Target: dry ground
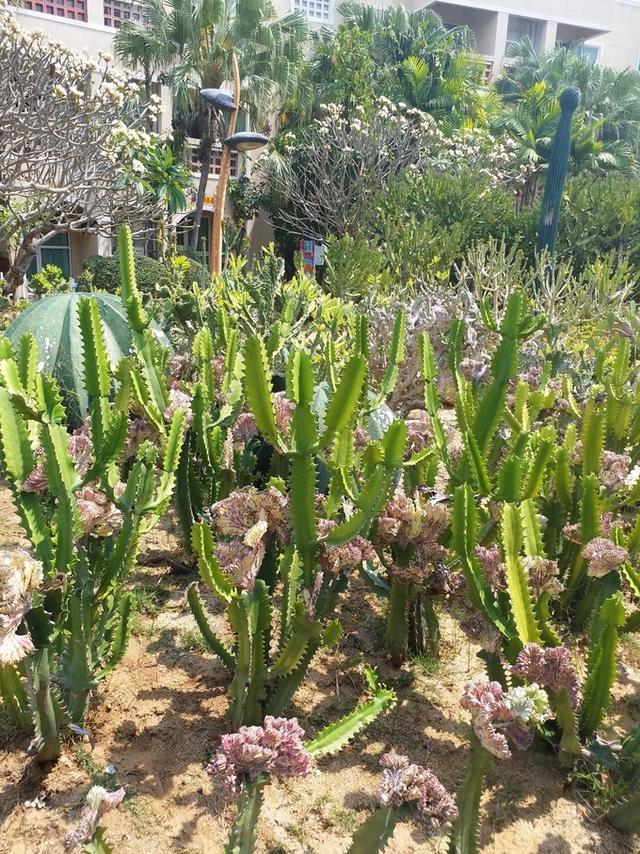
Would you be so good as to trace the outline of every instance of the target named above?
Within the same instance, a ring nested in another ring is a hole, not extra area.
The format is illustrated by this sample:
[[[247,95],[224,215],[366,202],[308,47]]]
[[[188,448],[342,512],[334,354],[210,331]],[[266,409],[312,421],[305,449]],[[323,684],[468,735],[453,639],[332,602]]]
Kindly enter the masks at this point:
[[[185,589],[192,578],[160,565],[140,568],[133,582],[140,593],[140,609],[126,658],[94,698],[88,724],[93,743],[68,743],[62,759],[51,769],[37,769],[25,754],[28,738],[0,733],[0,852],[8,854],[47,854],[61,851],[60,838],[73,826],[89,785],[102,781],[107,764],[115,765],[115,783],[126,787],[128,796],[122,807],[102,820],[116,854],[182,852],[221,853],[234,809],[215,788],[203,769],[221,735],[228,729],[226,687],[229,679],[215,658],[204,650],[185,603]],[[320,761],[317,775],[270,787],[261,819],[258,851],[273,854],[334,854],[347,850],[351,834],[373,808],[380,754],[391,747],[432,768],[450,790],[457,788],[466,767],[466,719],[457,702],[464,682],[480,669],[473,649],[450,615],[444,614],[442,662],[417,662],[399,671],[388,666],[382,646],[382,605],[356,581],[349,597],[343,600],[341,617],[346,630],[338,648],[319,657],[297,699],[295,711],[308,734],[349,710],[364,693],[359,667],[363,661],[377,665],[383,681],[398,691],[398,706],[372,726],[338,756]],[[481,850],[498,854],[571,854],[575,852],[634,852],[640,847],[610,828],[563,777],[553,756],[531,751],[493,765],[483,802]],[[640,645],[627,646],[614,714],[607,723],[611,735],[619,734],[640,717]],[[446,852],[446,836],[428,835],[418,823],[398,826],[389,852]],[[16,536],[6,491],[0,499],[0,518],[5,542]],[[157,530],[146,547],[177,550],[171,531]],[[42,808],[26,804],[39,796]]]

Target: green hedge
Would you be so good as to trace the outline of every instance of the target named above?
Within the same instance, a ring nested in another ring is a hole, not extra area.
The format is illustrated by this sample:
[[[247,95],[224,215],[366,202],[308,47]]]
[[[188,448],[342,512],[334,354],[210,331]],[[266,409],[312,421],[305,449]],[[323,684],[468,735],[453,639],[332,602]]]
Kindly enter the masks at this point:
[[[81,284],[109,292],[115,293],[119,286],[119,273],[117,256],[109,256],[105,257],[96,255],[88,257],[84,262],[81,277]],[[141,291],[148,293],[153,293],[156,286],[167,282],[169,278],[168,270],[162,262],[143,256],[137,256],[135,261],[137,284]],[[185,283],[193,281],[205,284],[209,277],[203,265],[191,258],[189,274],[186,278]]]

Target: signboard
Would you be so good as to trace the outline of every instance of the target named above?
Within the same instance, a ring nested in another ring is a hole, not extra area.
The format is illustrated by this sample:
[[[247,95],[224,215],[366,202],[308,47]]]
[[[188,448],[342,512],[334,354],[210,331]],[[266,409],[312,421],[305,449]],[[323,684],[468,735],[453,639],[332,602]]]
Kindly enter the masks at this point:
[[[324,266],[325,262],[325,248],[324,244],[316,242],[314,248],[314,266],[319,267]]]

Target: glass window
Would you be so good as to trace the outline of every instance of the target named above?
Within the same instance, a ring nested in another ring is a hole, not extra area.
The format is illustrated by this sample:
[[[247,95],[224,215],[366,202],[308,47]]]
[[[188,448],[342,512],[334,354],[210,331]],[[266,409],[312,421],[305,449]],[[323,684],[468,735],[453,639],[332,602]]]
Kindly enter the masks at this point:
[[[591,46],[583,43],[574,44],[574,53],[586,59],[593,64],[597,62],[599,54],[599,48],[596,46]]]

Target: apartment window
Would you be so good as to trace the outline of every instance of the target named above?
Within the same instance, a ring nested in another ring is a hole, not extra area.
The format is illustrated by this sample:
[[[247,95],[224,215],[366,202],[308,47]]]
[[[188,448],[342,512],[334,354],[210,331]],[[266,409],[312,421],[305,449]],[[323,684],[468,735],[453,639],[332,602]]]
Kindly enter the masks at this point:
[[[103,6],[104,14],[104,22],[105,26],[116,28],[126,21],[139,22],[143,20],[142,8],[136,2],[127,2],[127,0],[104,0]]]
[[[541,45],[539,44],[542,31],[541,22],[531,19],[510,15],[509,17],[506,44],[510,46],[526,37],[530,39],[537,51]]]
[[[292,7],[293,11],[299,12],[305,16],[309,21],[320,23],[327,25],[332,24],[334,19],[333,8],[333,0],[292,0]]]
[[[592,46],[582,43],[578,43],[573,46],[573,52],[577,55],[587,60],[592,64],[596,64],[598,60],[600,48],[596,46]]]
[[[220,172],[222,153],[222,149],[214,149],[209,171],[211,177],[218,177]],[[190,163],[192,171],[200,173],[200,161],[198,155],[198,148],[196,147],[191,149],[191,159]],[[238,155],[235,151],[231,153],[230,172],[231,177],[237,177],[238,173]]]
[[[47,2],[39,2],[39,0],[23,0],[22,8],[32,11],[78,21],[87,22],[87,0],[47,0]]]

